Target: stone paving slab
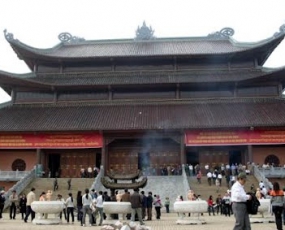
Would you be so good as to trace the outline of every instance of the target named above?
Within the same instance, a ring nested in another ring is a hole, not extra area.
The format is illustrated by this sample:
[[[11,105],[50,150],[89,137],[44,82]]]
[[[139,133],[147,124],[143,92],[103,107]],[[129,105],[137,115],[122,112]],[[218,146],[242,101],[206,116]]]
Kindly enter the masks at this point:
[[[177,219],[177,214],[175,213],[165,214],[167,213],[162,213],[162,216],[160,220],[145,221],[146,226],[150,226],[152,230],[205,230],[229,230],[233,229],[234,223],[234,217],[217,216],[208,216],[208,214],[204,214],[202,218],[206,220],[207,223],[203,225],[178,225],[175,223]],[[73,224],[67,224],[64,220],[64,223],[60,225],[35,225],[30,222],[26,223],[19,219],[21,217],[17,215],[16,220],[10,220],[8,214],[4,212],[4,217],[0,221],[0,229],[3,230],[58,230],[65,230],[84,229],[77,221]],[[276,228],[275,223],[259,224],[251,224],[252,230],[275,230]],[[84,228],[91,228],[95,230],[102,229],[98,226],[92,226]]]

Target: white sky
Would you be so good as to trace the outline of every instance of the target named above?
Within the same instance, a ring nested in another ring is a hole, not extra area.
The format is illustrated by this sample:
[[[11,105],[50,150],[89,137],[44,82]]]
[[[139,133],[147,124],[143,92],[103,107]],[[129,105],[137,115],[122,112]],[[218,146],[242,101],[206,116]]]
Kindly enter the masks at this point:
[[[13,33],[15,38],[28,45],[38,48],[51,48],[59,43],[57,36],[62,32],[68,32],[75,36],[82,37],[88,40],[122,38],[134,38],[137,27],[144,21],[154,29],[156,37],[206,36],[210,33],[218,31],[226,26],[235,29],[234,39],[243,42],[254,42],[268,38],[278,31],[280,26],[285,23],[285,0],[160,0],[37,0],[0,0],[0,31],[7,29],[9,33]],[[25,73],[30,71],[23,61],[19,60],[5,38],[0,33],[0,70],[16,73]],[[285,66],[285,41],[283,41],[270,57],[264,66],[271,67]],[[0,89],[0,103],[11,99]]]

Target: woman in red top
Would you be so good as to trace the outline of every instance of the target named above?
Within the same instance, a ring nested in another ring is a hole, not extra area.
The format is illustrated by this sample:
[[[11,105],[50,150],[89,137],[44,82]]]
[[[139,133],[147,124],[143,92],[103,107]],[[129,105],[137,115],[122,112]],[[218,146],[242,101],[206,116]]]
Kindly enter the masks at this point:
[[[274,182],[273,186],[273,190],[270,192],[271,200],[272,210],[275,215],[275,219],[276,225],[278,230],[282,230],[282,216],[284,204],[284,192],[281,190],[278,182]]]
[[[210,217],[212,211],[213,215],[215,215],[214,209],[213,205],[214,207],[213,198],[211,194],[210,196],[207,202],[208,202],[208,212]]]

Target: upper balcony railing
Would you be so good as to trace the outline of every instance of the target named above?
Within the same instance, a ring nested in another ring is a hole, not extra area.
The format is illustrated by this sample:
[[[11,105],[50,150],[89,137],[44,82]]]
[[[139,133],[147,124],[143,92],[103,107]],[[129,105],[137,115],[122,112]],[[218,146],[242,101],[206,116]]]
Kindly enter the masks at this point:
[[[268,178],[285,178],[285,168],[283,167],[273,167],[265,168],[259,167],[260,172],[263,173],[264,176]]]
[[[0,171],[0,181],[18,181],[25,177],[31,172],[29,171]]]
[[[17,183],[11,187],[7,192],[6,190],[5,197],[6,201],[5,202],[4,208],[8,207],[10,204],[9,200],[9,196],[11,195],[13,190],[15,190],[17,194],[21,194],[24,189],[36,178],[36,166],[30,171],[18,172],[17,176],[16,173],[18,171],[14,171],[15,175],[14,175],[15,177],[13,178],[18,178],[17,181]],[[6,171],[1,171],[1,173],[3,176],[8,174],[3,173]],[[9,174],[7,175],[12,176],[14,174]],[[9,180],[11,181],[10,178]],[[8,178],[7,176],[6,178]],[[23,177],[20,177],[21,176]]]

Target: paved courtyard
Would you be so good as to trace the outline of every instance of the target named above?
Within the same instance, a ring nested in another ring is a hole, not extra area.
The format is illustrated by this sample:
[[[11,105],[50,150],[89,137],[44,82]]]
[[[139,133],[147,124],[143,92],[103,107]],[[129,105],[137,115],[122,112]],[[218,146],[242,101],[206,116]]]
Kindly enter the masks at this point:
[[[167,214],[162,212],[162,216],[161,220],[146,221],[146,226],[150,226],[152,230],[190,230],[188,229],[195,230],[232,230],[234,223],[234,217],[216,216],[209,216],[205,213],[203,218],[208,222],[203,225],[177,225],[175,222],[177,218],[177,214],[173,213]],[[54,230],[58,229],[61,230],[65,230],[82,229],[78,222],[75,222],[75,224],[70,224],[64,223],[60,225],[47,226],[41,225],[35,225],[30,222],[26,223],[19,219],[21,216],[17,216],[16,220],[10,220],[8,214],[4,212],[4,218],[0,220],[0,229],[2,230],[6,229],[13,230],[25,230],[29,229],[34,230],[32,229],[39,230],[37,229],[46,230],[50,230],[50,229]],[[271,223],[267,224],[252,224],[252,230],[275,230],[276,228],[275,223]],[[98,226],[93,226],[85,228],[92,228],[98,230],[102,228]]]

